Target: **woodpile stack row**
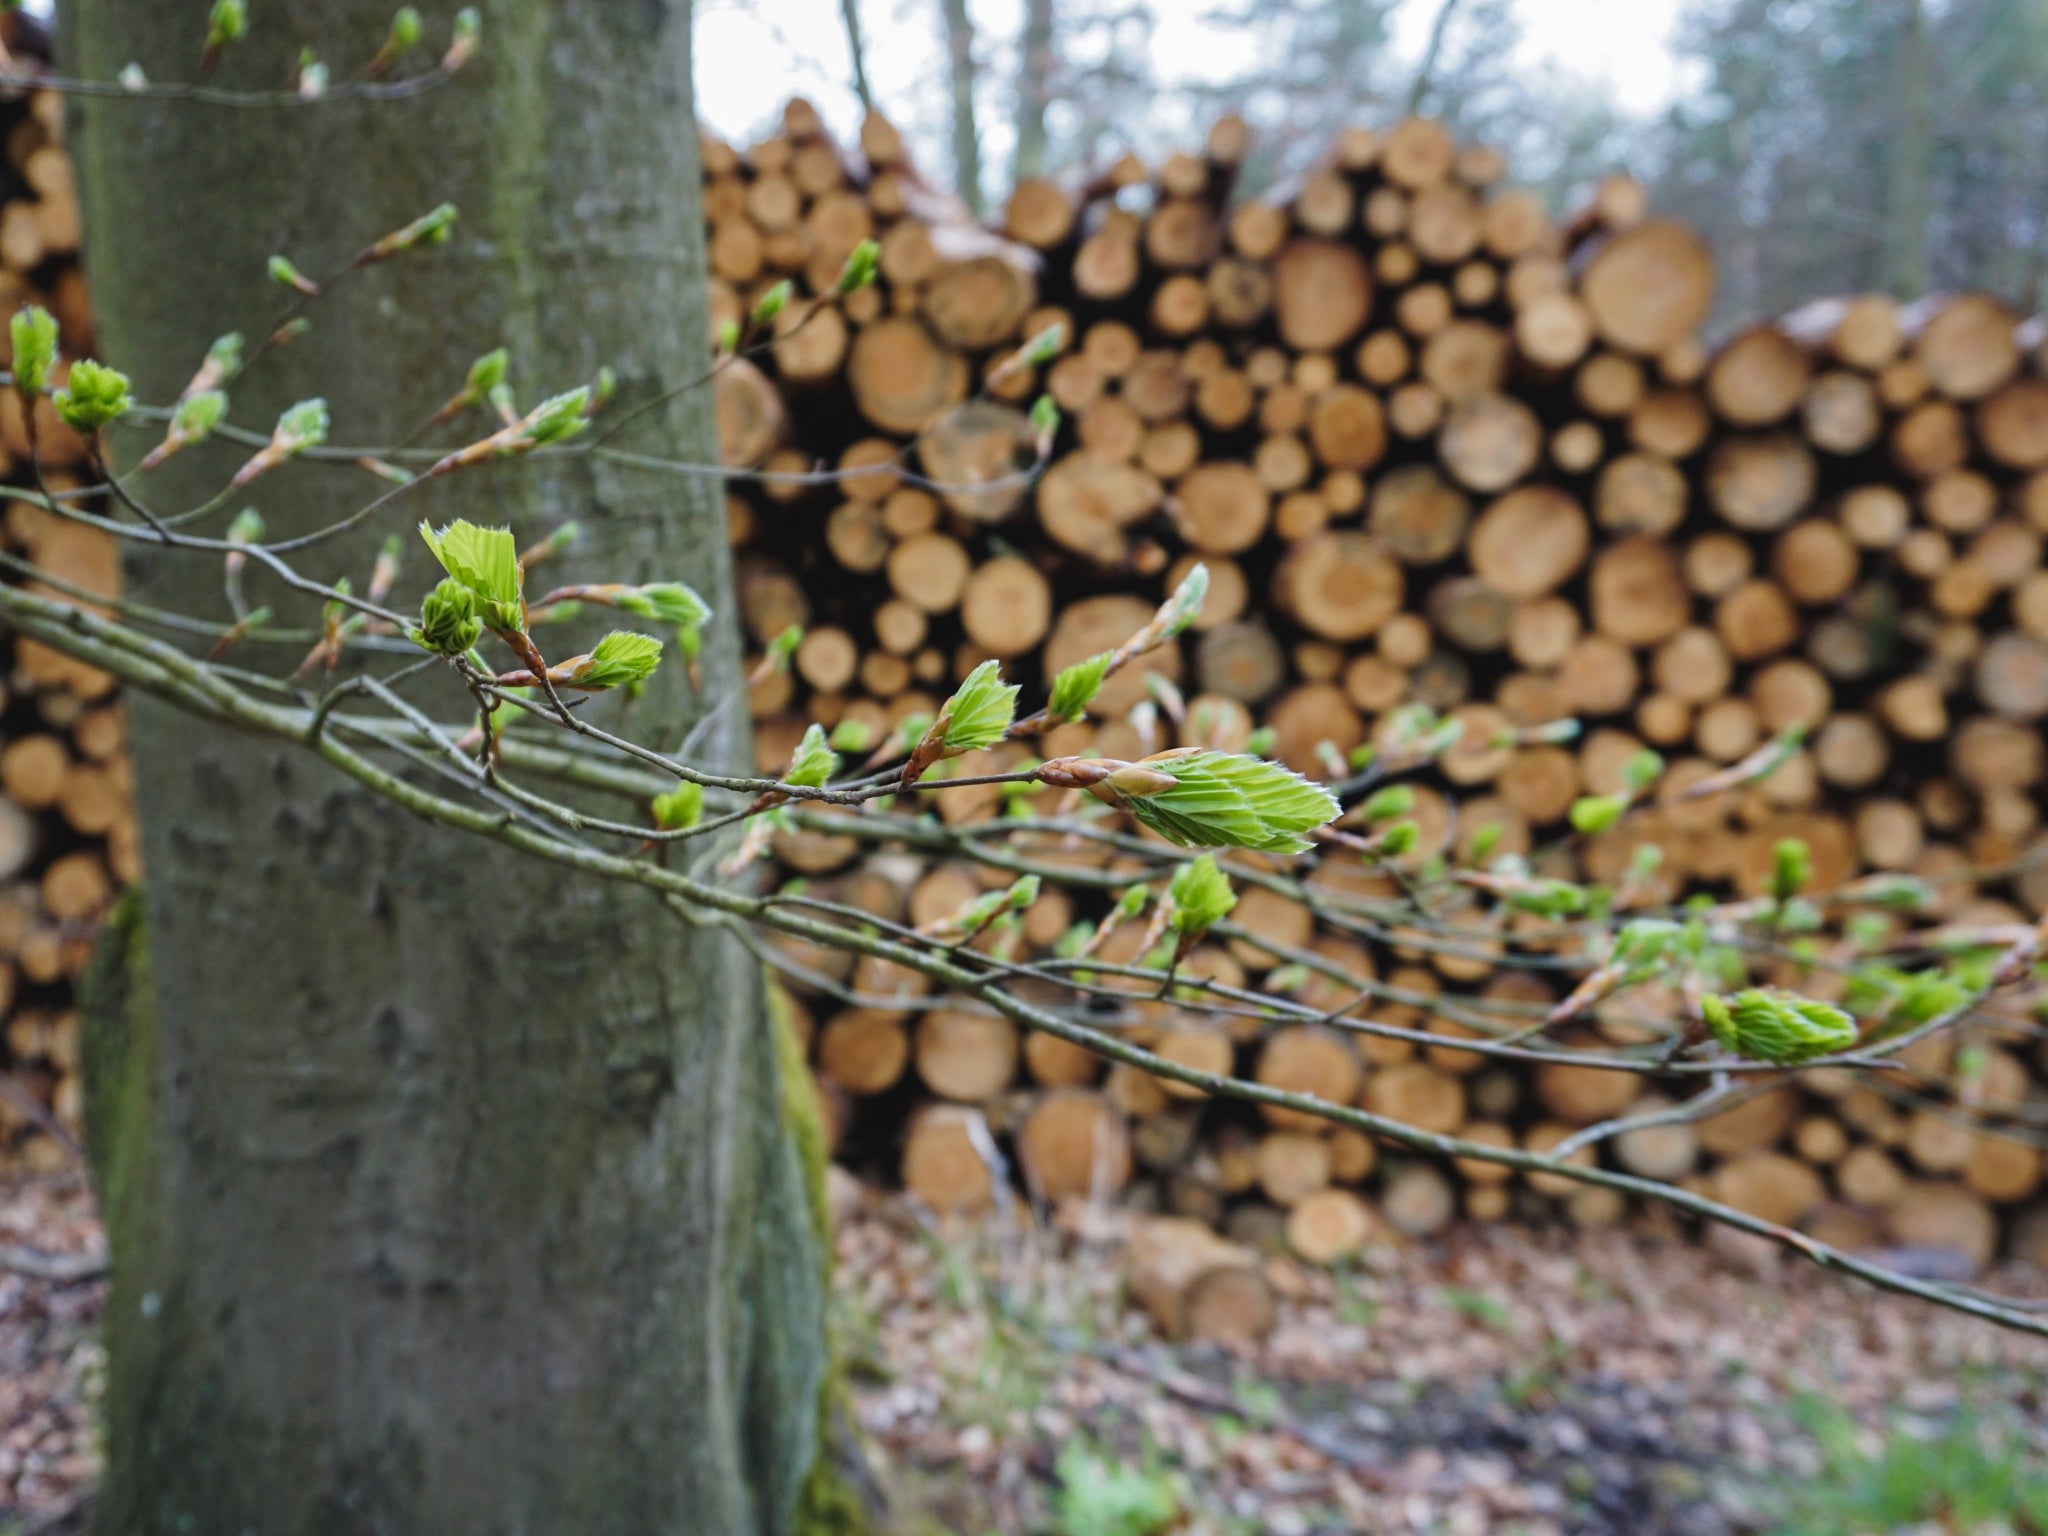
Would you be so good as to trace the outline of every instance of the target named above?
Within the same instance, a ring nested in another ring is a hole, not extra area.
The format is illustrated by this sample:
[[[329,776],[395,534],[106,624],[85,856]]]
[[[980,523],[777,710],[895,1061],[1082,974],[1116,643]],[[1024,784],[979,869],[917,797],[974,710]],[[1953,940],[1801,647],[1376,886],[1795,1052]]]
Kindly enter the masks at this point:
[[[1984,297],[1830,300],[1706,347],[1713,255],[1617,177],[1560,225],[1492,154],[1423,119],[1343,134],[1317,168],[1277,195],[1231,200],[1245,127],[1226,118],[1199,153],[1018,187],[992,230],[974,226],[919,181],[888,124],[870,119],[857,154],[839,149],[800,101],[777,136],[745,153],[709,145],[707,199],[715,311],[737,320],[778,280],[822,294],[857,238],[880,241],[881,282],[826,318],[784,311],[785,344],[720,386],[726,452],[770,478],[736,485],[731,505],[743,620],[757,647],[794,622],[807,630],[791,671],[754,694],[759,766],[779,768],[807,721],[890,723],[929,710],[979,660],[997,655],[1029,696],[1058,668],[1122,640],[1196,560],[1213,580],[1195,630],[1148,661],[1171,695],[1134,671],[1044,748],[1130,756],[1189,741],[1234,746],[1265,723],[1291,766],[1325,778],[1398,705],[1417,701],[1465,722],[1461,745],[1419,789],[1420,863],[1495,824],[1509,852],[1556,846],[1575,796],[1617,790],[1623,762],[1646,745],[1670,760],[1657,806],[1542,858],[1552,874],[1611,881],[1644,841],[1662,846],[1661,891],[1761,892],[1781,838],[1805,840],[1822,890],[1865,870],[1913,871],[1935,882],[1944,921],[2033,920],[2044,907],[2041,720],[2048,709],[2048,355],[2040,331]],[[974,1209],[1002,1197],[1009,1170],[1038,1197],[1116,1193],[1229,1234],[1331,1259],[1380,1233],[1560,1204],[1580,1222],[1619,1216],[1609,1194],[1484,1166],[1440,1167],[1299,1116],[1244,1114],[945,1000],[912,997],[914,980],[808,953],[790,987],[848,1157],[888,1168],[937,1209]],[[1910,1073],[1773,1089],[1704,1124],[1643,1132],[1601,1158],[1861,1246],[1944,1248],[1980,1266],[2004,1249],[2048,1248],[2041,1193],[2048,1062],[2023,1002],[1919,1054]],[[1565,1066],[1508,1072],[1471,1053],[1301,1027],[1247,1039],[1162,1007],[1138,1008],[1132,1036],[1187,1062],[1346,1099],[1429,1128],[1536,1146],[1656,1098],[1636,1076]],[[1303,948],[1416,993],[1460,994],[1506,1010],[1552,1001],[1555,979],[1500,957],[1374,946],[1318,927],[1303,906],[1253,890],[1233,916],[1256,936],[1198,950],[1196,964],[1255,985]],[[810,833],[782,839],[785,866],[844,899],[911,923],[942,919],[994,878],[959,864]],[[1760,785],[1680,805],[1677,792],[1796,723],[1807,746]],[[1042,391],[1064,412],[1050,465],[1031,487],[1005,476],[1031,453],[1024,407]],[[1027,914],[1026,944],[1044,948],[1093,910],[1050,892]],[[1217,1249],[1160,1260],[1194,1266],[1234,1296],[1255,1272]],[[1577,742],[1499,748],[1501,732],[1573,716]],[[1045,366],[1017,368],[1015,349],[1057,320],[1068,342]],[[995,792],[938,799],[952,822],[998,813]],[[1329,860],[1314,879],[1364,888]],[[823,484],[773,474],[860,470]]]
[[[2048,710],[2048,363],[2039,329],[1983,298],[1830,300],[1706,348],[1712,254],[1617,178],[1560,226],[1485,147],[1457,145],[1431,121],[1345,133],[1319,167],[1279,194],[1232,200],[1246,131],[1226,118],[1199,153],[1020,186],[990,229],[922,181],[883,120],[843,147],[796,101],[779,134],[743,153],[707,141],[705,195],[713,320],[740,320],[780,280],[796,288],[768,350],[719,374],[719,435],[739,479],[729,497],[742,621],[753,646],[802,624],[794,665],[753,693],[759,764],[778,769],[807,721],[891,723],[930,710],[976,662],[997,655],[1030,695],[1058,668],[1125,639],[1197,560],[1213,579],[1195,629],[1104,690],[1093,718],[1042,745],[1130,757],[1188,740],[1229,747],[1271,724],[1279,757],[1318,777],[1411,701],[1463,720],[1463,744],[1418,785],[1419,864],[1489,828],[1560,876],[1612,880],[1644,841],[1662,847],[1661,893],[1759,891],[1780,838],[1804,838],[1823,889],[1863,869],[1911,870],[1935,880],[1944,920],[2032,920],[2047,903],[2038,722]],[[805,951],[787,989],[846,1159],[893,1173],[936,1209],[971,1212],[1012,1194],[1117,1196],[1171,1214],[1146,1246],[1146,1304],[1185,1332],[1242,1330],[1258,1315],[1266,1246],[1331,1260],[1387,1233],[1559,1207],[1581,1223],[1621,1217],[1607,1193],[1483,1165],[1439,1166],[1309,1118],[1243,1113],[918,990],[916,978]],[[1859,1245],[2043,1254],[2047,1062],[2023,999],[1883,1078],[1842,1075],[1766,1092],[1701,1125],[1660,1128],[1603,1148],[1600,1158]],[[98,675],[13,643],[0,763],[7,1072],[60,1120],[76,1116],[69,986],[113,890],[136,873],[117,705]],[[1514,1071],[1457,1048],[1463,1027],[1410,1004],[1370,1015],[1444,1033],[1430,1049],[1308,1026],[1247,1036],[1160,1005],[1133,1003],[1131,1037],[1185,1062],[1338,1098],[1429,1128],[1536,1147],[1657,1098],[1639,1077],[1562,1065]],[[1402,989],[1507,1014],[1551,1001],[1557,982],[1500,938],[1438,951],[1322,930],[1301,904],[1249,889],[1233,918],[1248,935],[1197,949],[1190,967],[1258,986],[1301,950]],[[37,295],[76,337],[89,334],[54,103],[10,104],[0,248],[11,303]],[[994,878],[962,863],[805,832],[779,839],[783,865],[843,900],[916,924],[944,919]],[[1671,760],[1656,806],[1592,841],[1559,838],[1574,797],[1616,789],[1623,761],[1646,744]],[[110,551],[14,504],[8,546],[87,590],[112,590]],[[1787,767],[1750,789],[1679,805],[1675,793],[1795,722],[1811,735]],[[1098,911],[1048,890],[1023,926],[1035,951]],[[1049,467],[1032,483],[1028,405],[1043,392],[1064,412]],[[813,310],[864,238],[880,242],[878,283]],[[1581,719],[1577,742],[1497,748],[1503,728]],[[1059,321],[1067,344],[1043,366],[1017,367],[1016,348]],[[995,792],[940,797],[952,823],[997,813]],[[1372,895],[1362,871],[1330,859],[1314,881]],[[1595,1021],[1588,1040],[1638,1038],[1620,1014]],[[1311,974],[1294,995],[1345,995]]]
[[[77,1133],[81,1094],[74,989],[101,921],[121,887],[139,877],[122,708],[110,676],[0,630],[0,1073],[0,1163],[18,1159],[37,1165],[62,1157],[60,1137]],[[62,137],[63,106],[54,92],[0,99],[0,314],[37,302],[58,316],[67,355],[88,352],[93,328],[78,260],[79,214]],[[0,549],[49,573],[52,591],[112,594],[117,586],[115,553],[111,539],[10,498],[0,510]],[[47,415],[37,424],[48,484],[58,491],[84,484],[81,444]],[[17,398],[9,389],[0,395],[0,484],[31,485],[27,433]]]

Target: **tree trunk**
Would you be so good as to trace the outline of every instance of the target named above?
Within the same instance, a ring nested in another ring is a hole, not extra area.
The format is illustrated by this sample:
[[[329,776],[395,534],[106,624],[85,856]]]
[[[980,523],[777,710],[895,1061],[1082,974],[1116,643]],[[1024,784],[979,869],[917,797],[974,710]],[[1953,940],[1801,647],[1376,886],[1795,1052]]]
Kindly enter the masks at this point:
[[[1897,46],[1896,101],[1901,120],[1891,143],[1884,252],[1885,284],[1899,298],[1919,298],[1928,288],[1927,229],[1932,193],[1934,137],[1930,48],[1926,17],[1921,0],[1903,0]]]
[[[975,96],[977,68],[973,54],[974,28],[966,0],[941,0],[949,60],[952,152],[957,193],[978,219],[984,208]]]
[[[681,925],[647,893],[585,880],[413,820],[289,747],[236,738],[140,696],[129,702],[145,856],[147,921],[102,961],[91,1112],[114,1259],[107,1402],[109,1467],[94,1529],[104,1533],[761,1532],[787,1530],[820,1442],[823,1277],[814,1209],[784,1111],[756,966],[730,938]],[[286,402],[323,393],[343,442],[400,441],[459,385],[469,358],[504,342],[522,406],[615,367],[622,410],[682,384],[707,353],[687,0],[493,0],[479,57],[450,84],[413,101],[235,112],[186,103],[92,102],[77,135],[102,348],[152,401],[172,399],[217,332],[263,334],[280,301],[263,274],[273,250],[320,271],[447,198],[462,210],[449,244],[367,269],[316,303],[313,330],[251,370],[233,419],[265,427]],[[721,498],[712,480],[661,478],[573,454],[484,468],[440,480],[310,569],[362,579],[377,541],[396,531],[408,541],[401,607],[428,584],[418,519],[510,522],[523,543],[574,516],[585,535],[547,580],[682,578],[731,609]],[[322,0],[264,9],[218,70],[220,83],[272,85],[307,43],[337,60],[368,54],[389,24],[388,0]],[[201,12],[145,0],[81,0],[69,10],[76,71],[109,79],[132,59],[161,79],[190,69]],[[305,532],[362,503],[371,482],[333,467],[291,467],[259,496],[275,536]],[[221,612],[217,564],[142,551],[126,572],[131,592],[184,611]],[[708,393],[657,411],[633,444],[706,463],[714,456]],[[147,486],[162,505],[190,506],[225,479],[236,449],[187,453]],[[672,744],[695,699],[668,665],[620,724]],[[705,646],[706,694],[735,685],[737,636],[722,622]],[[251,588],[298,623],[303,602]],[[744,759],[738,725],[715,752]]]
[[[858,9],[858,0],[841,0],[842,18],[848,45],[853,86],[864,113],[874,113],[875,105],[866,68],[866,55],[864,33]]]
[[[1052,90],[1052,77],[1057,61],[1055,49],[1055,0],[1028,0],[1021,30],[1016,91],[1015,141],[1011,181],[1013,185],[1043,172],[1048,143],[1046,113]]]

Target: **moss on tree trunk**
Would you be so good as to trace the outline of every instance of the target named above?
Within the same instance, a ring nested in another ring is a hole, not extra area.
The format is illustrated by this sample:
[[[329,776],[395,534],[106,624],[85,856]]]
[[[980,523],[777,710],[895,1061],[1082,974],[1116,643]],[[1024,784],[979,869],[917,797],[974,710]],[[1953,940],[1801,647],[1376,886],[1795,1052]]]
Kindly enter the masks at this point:
[[[819,1243],[753,963],[727,935],[683,926],[646,893],[597,884],[419,823],[285,747],[232,736],[139,698],[130,704],[147,884],[93,987],[90,1116],[114,1259],[102,1533],[532,1533],[766,1532],[790,1529],[820,1442],[824,1291]],[[232,420],[261,430],[293,399],[325,395],[341,442],[401,440],[458,385],[471,357],[504,343],[523,405],[615,367],[622,410],[682,383],[706,352],[687,5],[673,0],[491,0],[482,55],[451,85],[414,102],[235,112],[184,103],[92,102],[76,133],[102,351],[151,401],[174,397],[215,335],[236,328],[258,341],[281,303],[263,273],[274,250],[316,274],[445,199],[462,209],[451,244],[372,268],[318,301],[311,330],[235,386]],[[509,522],[524,541],[574,517],[585,529],[560,580],[681,578],[730,598],[716,482],[656,476],[575,456],[463,473],[406,499],[379,526],[317,552],[313,574],[364,577],[377,542],[425,517]],[[382,39],[389,0],[253,6],[252,34],[221,66],[224,83],[275,85],[309,45],[344,78]],[[76,0],[67,17],[71,67],[103,79],[136,60],[154,80],[190,74],[205,9],[139,0]],[[292,466],[253,488],[274,533],[323,526],[377,489],[351,471]],[[218,564],[143,550],[125,569],[137,594],[190,611],[221,612]],[[700,395],[658,410],[635,445],[700,462],[714,457],[708,403]],[[148,488],[164,507],[192,506],[225,479],[239,455],[224,444],[181,457]],[[622,723],[673,743],[697,698],[668,667]],[[702,672],[712,695],[736,680],[737,638],[724,621],[709,635]],[[406,598],[425,586],[425,551],[410,541]],[[453,6],[428,6],[431,43],[442,42]],[[256,576],[251,596],[306,617]],[[743,719],[715,749],[743,761]]]

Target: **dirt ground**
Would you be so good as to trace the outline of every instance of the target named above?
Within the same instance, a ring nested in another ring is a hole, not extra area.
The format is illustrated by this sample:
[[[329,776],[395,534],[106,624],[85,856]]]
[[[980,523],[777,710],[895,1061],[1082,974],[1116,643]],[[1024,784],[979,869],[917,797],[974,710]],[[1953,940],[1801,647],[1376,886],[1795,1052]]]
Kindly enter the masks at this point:
[[[1790,1489],[1820,1468],[1806,1406],[1825,1398],[1867,1428],[1944,1424],[1965,1413],[2048,1450],[2048,1344],[1847,1284],[1777,1256],[1643,1227],[1587,1233],[1489,1226],[1374,1255],[1336,1274],[1275,1262],[1287,1299],[1279,1329],[1257,1349],[1167,1346],[1123,1302],[1115,1218],[1063,1236],[1023,1213],[969,1230],[938,1230],[901,1202],[841,1185],[835,1323],[852,1406],[893,1530],[905,1536],[1174,1531],[1239,1536],[1361,1531],[1439,1536],[1729,1536],[1778,1528]],[[102,1368],[94,1328],[104,1297],[92,1203],[76,1179],[42,1177],[0,1185],[0,1534],[81,1530],[98,1462],[92,1407]],[[1162,1503],[1158,1525],[1085,1524],[1100,1508],[1074,1491],[1094,1473],[1130,1476]],[[2023,1294],[2048,1295],[2048,1276],[2006,1273],[1993,1282]]]

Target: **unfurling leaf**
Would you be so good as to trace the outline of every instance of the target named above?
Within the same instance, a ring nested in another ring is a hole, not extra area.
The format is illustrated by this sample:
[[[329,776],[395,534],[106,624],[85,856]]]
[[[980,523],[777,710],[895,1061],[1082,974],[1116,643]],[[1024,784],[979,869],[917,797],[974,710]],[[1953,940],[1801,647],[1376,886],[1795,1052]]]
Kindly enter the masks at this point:
[[[694,589],[681,582],[662,582],[621,589],[612,605],[624,611],[676,629],[695,631],[710,619],[712,611],[709,605]]]
[[[1162,638],[1170,639],[1184,632],[1199,614],[1207,596],[1210,579],[1207,566],[1197,563],[1185,576],[1157,613],[1153,622],[1162,628]]]
[[[523,632],[525,623],[521,573],[515,539],[508,528],[485,528],[459,519],[436,532],[424,521],[418,526],[422,537],[446,573],[470,589],[479,598],[481,618],[494,630],[509,633]]]
[[[784,775],[784,782],[799,787],[822,788],[839,766],[839,758],[828,743],[824,730],[819,724],[811,723],[794,752],[789,766]]]
[[[480,43],[481,17],[477,7],[469,6],[461,9],[456,16],[450,45],[441,62],[442,71],[452,74],[460,69],[475,53]]]
[[[16,312],[10,324],[13,361],[12,370],[15,386],[24,395],[40,394],[45,389],[58,352],[58,326],[54,317],[43,307],[31,305]]]
[[[212,343],[202,363],[179,396],[180,402],[206,392],[221,389],[239,375],[243,361],[244,337],[238,332],[230,332],[220,336]]]
[[[1415,799],[1413,788],[1406,785],[1393,785],[1381,789],[1368,798],[1361,807],[1361,813],[1366,822],[1378,822],[1407,815],[1412,811]]]
[[[1770,895],[1780,903],[1788,902],[1802,891],[1812,878],[1811,854],[1807,844],[1802,839],[1788,838],[1777,842],[1773,851],[1773,868],[1770,880]]]
[[[702,819],[704,804],[704,787],[696,782],[684,781],[665,793],[655,796],[651,803],[651,809],[657,828],[666,831],[683,830],[696,826]]]
[[[548,446],[565,441],[583,431],[588,424],[586,410],[592,392],[587,385],[545,400],[518,423],[516,430],[503,451],[514,452]]]
[[[274,254],[268,259],[267,272],[272,281],[306,296],[312,296],[318,293],[318,287],[293,261],[281,254]]]
[[[1018,687],[1002,683],[1000,663],[992,659],[976,666],[940,711],[945,754],[950,756],[994,746],[1002,740],[1013,719]]]
[[[1205,854],[1178,867],[1170,883],[1167,892],[1172,910],[1171,924],[1176,932],[1187,938],[1195,938],[1205,933],[1233,909],[1237,899],[1228,877],[1221,872],[1211,855]]]
[[[228,406],[228,397],[219,390],[208,390],[183,399],[176,407],[164,440],[143,459],[138,468],[145,471],[153,468],[183,449],[205,440],[225,417]]]
[[[481,633],[482,625],[477,594],[455,576],[447,576],[423,598],[420,623],[412,634],[413,641],[426,649],[444,655],[461,655],[475,645]]]
[[[1632,754],[1622,765],[1622,778],[1629,791],[1638,793],[1650,786],[1664,772],[1665,762],[1661,755],[1651,750],[1645,749]]]
[[[414,6],[405,5],[394,14],[385,39],[378,52],[366,68],[365,74],[372,78],[382,75],[398,62],[420,42],[424,29],[420,13]]]
[[[456,204],[445,202],[377,241],[357,258],[357,265],[366,265],[424,245],[445,244],[459,215]]]
[[[1140,822],[1170,842],[1187,847],[1233,846],[1292,854],[1308,851],[1307,832],[1337,819],[1340,807],[1327,790],[1278,764],[1256,758],[1199,750],[1181,750],[1121,766],[1090,789],[1099,797],[1129,810]]]
[[[248,21],[246,0],[216,0],[210,11],[205,43],[206,50],[210,55],[246,36]]]
[[[879,244],[871,238],[858,243],[848,257],[835,284],[835,293],[841,296],[848,295],[873,283],[877,274],[879,261]]]
[[[657,668],[662,652],[662,642],[654,637],[630,631],[615,631],[604,636],[587,656],[567,665],[569,685],[586,690],[603,690],[627,686],[644,681]]]
[[[1725,999],[1709,995],[1701,999],[1701,1012],[1716,1039],[1731,1052],[1748,1059],[1789,1066],[1854,1047],[1859,1035],[1854,1020],[1843,1010],[1780,988],[1752,988]]]
[[[1021,366],[1034,367],[1053,361],[1067,344],[1068,329],[1064,322],[1055,321],[1031,337],[1016,355]]]
[[[65,387],[55,395],[54,402],[60,420],[77,432],[90,436],[124,415],[132,404],[128,377],[116,370],[88,360],[81,360],[71,367]]]
[[[1113,653],[1102,652],[1066,667],[1057,674],[1051,692],[1047,711],[1054,719],[1066,722],[1079,721],[1099,691]]]
[[[509,351],[501,347],[481,355],[473,361],[466,376],[464,393],[473,401],[480,402],[488,399],[492,391],[505,382],[509,371]]]
[[[954,916],[940,925],[946,931],[972,938],[1007,914],[1022,911],[1038,898],[1041,888],[1040,876],[1030,874],[1022,877],[1008,887],[984,893],[965,903]]]
[[[794,291],[790,280],[783,279],[766,290],[757,301],[750,316],[750,325],[757,327],[766,326],[774,321],[785,309]]]
[[[1582,796],[1571,805],[1569,813],[1570,824],[1580,833],[1594,835],[1607,831],[1617,824],[1628,808],[1628,800],[1620,795]]]
[[[1483,865],[1498,849],[1505,833],[1504,824],[1498,821],[1488,821],[1480,825],[1475,831],[1470,842],[1468,853],[1471,864]]]

